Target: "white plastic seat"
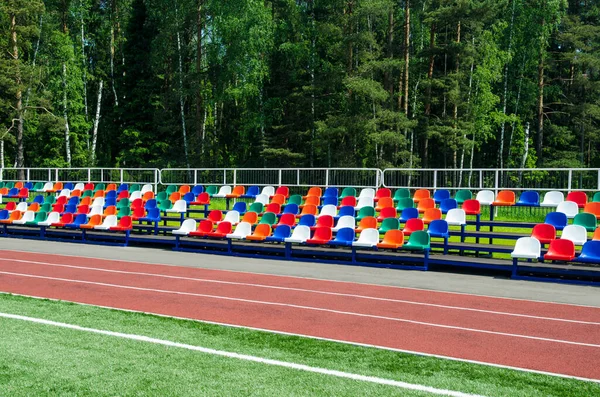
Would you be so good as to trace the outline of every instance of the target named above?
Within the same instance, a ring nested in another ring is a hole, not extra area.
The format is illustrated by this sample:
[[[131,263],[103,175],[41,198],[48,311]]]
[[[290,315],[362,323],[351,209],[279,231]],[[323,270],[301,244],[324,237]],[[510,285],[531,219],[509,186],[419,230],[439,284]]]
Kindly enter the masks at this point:
[[[117,216],[115,215],[108,215],[104,220],[102,224],[100,225],[95,226],[94,229],[99,230],[109,230],[111,226],[112,227],[117,226],[118,222]]]
[[[227,234],[226,238],[233,239],[244,239],[249,235],[252,233],[252,227],[250,223],[246,222],[240,222],[236,227],[233,233]]]
[[[540,204],[540,206],[545,207],[557,207],[560,203],[565,201],[563,192],[559,191],[548,191],[544,196],[543,200]]]
[[[1,194],[0,196],[0,204],[2,204],[3,200],[3,198]]]
[[[263,204],[263,206],[268,204],[269,202],[269,196],[261,193],[262,194],[257,195],[255,199],[255,202],[258,202]]]
[[[100,207],[104,207],[105,203],[105,198],[103,197],[97,197],[93,200],[92,205],[92,207],[98,206]]]
[[[179,229],[171,231],[173,235],[187,235],[191,232],[196,230],[197,227],[196,220],[192,219],[186,219],[181,225]]]
[[[51,182],[46,182],[41,190],[37,190],[43,192],[51,191],[53,188],[53,183]]]
[[[18,203],[15,209],[17,211],[24,212],[28,211],[28,204],[25,202],[22,202]]]
[[[90,210],[89,214],[86,216],[91,217],[95,215],[103,215],[103,206],[95,205],[93,205]]]
[[[310,238],[310,229],[308,226],[300,225],[294,229],[291,237],[285,238],[284,242],[295,243],[303,243]]]
[[[46,220],[38,223],[39,226],[51,226],[52,223],[58,223],[60,220],[60,213],[58,212],[53,211],[52,213],[51,211]]]
[[[579,212],[579,208],[577,204],[577,203],[570,201],[564,201],[560,203],[559,203],[556,209],[556,212],[561,212],[563,213],[570,219],[574,218]]]
[[[358,247],[374,247],[378,244],[379,240],[379,231],[374,228],[367,228],[362,231],[359,236],[358,240],[353,242],[351,246]]]
[[[493,191],[489,190],[483,190],[478,192],[476,196],[476,200],[479,201],[480,205],[491,205],[495,200],[495,196]]]
[[[152,185],[148,184],[146,184],[142,186],[141,191],[142,196],[145,193],[150,191],[151,193],[153,190]]]
[[[71,191],[68,189],[62,189],[58,197],[64,196],[68,198],[69,196],[70,198]]]
[[[264,186],[260,194],[270,197],[275,195],[275,188],[272,186]]]
[[[322,207],[319,214],[318,213],[318,217],[326,215],[331,215],[329,216],[335,217],[337,214],[337,208],[336,206],[332,204],[329,204]]]
[[[360,193],[358,198],[360,202],[360,199],[365,197],[372,198],[372,200],[375,196],[375,189],[371,188],[363,188]]]
[[[512,258],[533,259],[538,259],[541,255],[541,243],[536,238],[530,237],[520,237],[517,241],[511,255]]]
[[[34,220],[35,218],[35,212],[31,211],[25,211],[25,212],[21,218],[22,219],[16,220],[15,220],[11,223],[16,224],[24,225],[26,222],[30,222]]]
[[[80,183],[76,183],[76,185],[75,185],[73,190],[76,190],[83,191],[85,186],[84,183],[78,182]]]
[[[331,231],[336,232],[340,229],[345,228],[350,228],[355,229],[355,219],[354,217],[349,215],[345,215],[345,216],[340,217],[336,225]]]
[[[136,192],[132,192],[129,198],[130,202],[132,202],[137,199],[142,198],[142,194],[141,191],[134,191]]]
[[[177,200],[174,204],[172,208],[165,211],[167,213],[177,213],[181,214],[187,212],[187,202],[184,200]]]
[[[464,210],[457,208],[453,208],[455,209],[450,209],[446,215],[445,221],[449,224],[447,225],[459,226],[466,225],[466,214]]]
[[[231,186],[230,186],[224,185],[226,186],[221,186],[218,192],[218,193],[213,195],[214,198],[224,198],[228,195],[231,194],[232,190]]]
[[[233,225],[234,225],[240,222],[240,215],[238,211],[234,210],[229,210],[225,215],[223,222],[229,222]]]
[[[359,197],[357,204],[355,208],[356,210],[360,210],[363,207],[374,207],[374,201],[373,197],[361,197],[360,199]]]
[[[581,246],[587,242],[587,231],[584,226],[576,225],[567,225],[563,230],[560,239],[570,240],[575,245]]]

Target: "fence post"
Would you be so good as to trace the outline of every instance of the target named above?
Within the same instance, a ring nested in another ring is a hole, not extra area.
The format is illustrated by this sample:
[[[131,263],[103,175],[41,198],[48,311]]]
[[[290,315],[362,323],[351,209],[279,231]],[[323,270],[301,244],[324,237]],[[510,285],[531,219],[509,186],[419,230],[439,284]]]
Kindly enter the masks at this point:
[[[597,185],[597,190],[600,191],[600,169],[598,170]]]
[[[30,170],[31,169],[27,168],[27,177],[26,181],[30,181]]]
[[[482,190],[483,188],[483,170],[479,170],[478,173],[479,171],[479,190]]]
[[[87,182],[90,183],[91,181],[91,170],[92,169],[88,168],[87,173]]]
[[[120,172],[120,182],[122,185],[123,181],[123,177],[124,171],[121,167]]]
[[[433,187],[434,193],[437,188],[437,170],[434,170],[433,181]]]
[[[499,178],[499,170],[496,169],[495,172],[495,193],[497,196],[499,184],[498,176]]]
[[[199,184],[197,182],[197,169],[194,169],[194,185],[195,185]]]
[[[278,171],[278,186],[281,186],[282,182],[282,171],[280,168]],[[600,183],[600,170],[599,172],[599,185]]]
[[[4,180],[3,176],[3,172],[4,168],[2,168],[4,167],[0,168],[0,180],[2,181]]]
[[[571,191],[572,181],[572,171],[573,170],[569,169],[568,174],[568,183],[567,192],[569,192]]]
[[[233,172],[234,172],[233,175],[233,185],[236,186],[237,184],[237,169],[234,169]]]
[[[325,187],[328,187],[329,185],[329,169],[326,169]]]
[[[55,182],[58,182],[58,168],[56,168],[55,171]]]
[[[227,170],[225,169],[223,169],[223,185],[226,185],[227,176],[226,174]]]

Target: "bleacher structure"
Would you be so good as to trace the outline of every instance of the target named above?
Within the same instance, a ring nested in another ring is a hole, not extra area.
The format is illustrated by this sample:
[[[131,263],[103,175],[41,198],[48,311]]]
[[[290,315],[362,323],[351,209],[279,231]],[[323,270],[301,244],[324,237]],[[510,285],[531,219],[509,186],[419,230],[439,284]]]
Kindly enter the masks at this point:
[[[369,169],[222,170],[2,169],[0,187],[0,232],[1,236],[75,242],[169,247],[175,250],[205,252],[217,254],[419,270],[443,267],[488,269],[506,273],[512,277],[575,283],[600,284],[600,229],[597,225],[600,214],[600,171],[584,170],[598,178],[577,178],[577,170],[563,170],[567,178],[556,178],[556,169],[533,181],[521,178],[519,188],[504,188],[517,182],[501,170],[464,170],[458,186],[447,186],[457,178],[439,178],[452,170],[375,170]],[[543,212],[544,223],[494,220],[496,213],[522,207]],[[427,179],[418,175],[432,171],[435,188],[407,184]],[[477,185],[468,189],[473,173],[478,173]],[[83,178],[58,180],[61,174]],[[269,184],[274,181],[290,180],[291,184]],[[481,177],[493,171],[492,181]],[[527,184],[536,183],[541,186],[535,190]],[[20,176],[29,176],[30,180],[16,180]],[[404,181],[408,186],[392,186]],[[313,178],[322,184],[310,184]],[[569,186],[559,185],[566,179]],[[572,189],[579,182],[580,189]],[[254,182],[242,184],[245,179]]]

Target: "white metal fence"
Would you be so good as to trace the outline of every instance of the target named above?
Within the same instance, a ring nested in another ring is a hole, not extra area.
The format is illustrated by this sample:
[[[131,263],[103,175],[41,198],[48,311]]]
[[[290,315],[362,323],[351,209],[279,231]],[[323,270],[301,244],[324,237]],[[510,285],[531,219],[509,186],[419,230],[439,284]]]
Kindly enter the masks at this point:
[[[123,183],[158,184],[160,177],[160,170],[149,168],[0,168],[0,180],[5,181],[55,182],[59,181],[68,182],[85,182],[98,183],[102,182]]]

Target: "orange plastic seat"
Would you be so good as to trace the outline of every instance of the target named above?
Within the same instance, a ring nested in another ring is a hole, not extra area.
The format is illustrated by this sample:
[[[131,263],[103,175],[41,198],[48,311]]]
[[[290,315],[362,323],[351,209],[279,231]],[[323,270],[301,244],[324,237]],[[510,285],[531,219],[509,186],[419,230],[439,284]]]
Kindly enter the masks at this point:
[[[434,208],[435,208],[435,203],[434,199],[430,198],[422,198],[418,203],[417,210],[418,208],[419,213],[424,213],[427,209]]]
[[[429,190],[425,189],[420,189],[416,190],[413,197],[413,201],[416,203],[424,199],[432,198]]]
[[[88,221],[86,224],[82,224],[78,226],[82,229],[92,229],[96,226],[101,224],[102,222],[102,216],[100,215],[93,215]]]
[[[57,192],[63,189],[63,185],[64,186],[62,182],[56,182],[53,187],[49,192]]]
[[[393,208],[394,207],[394,203],[392,198],[390,197],[383,197],[378,200],[377,205],[375,209],[378,212],[382,211],[382,209],[391,207]]]
[[[9,189],[7,188],[0,188],[0,195],[4,196],[8,195]]]
[[[271,203],[275,203],[281,205],[282,205],[285,203],[286,199],[284,195],[280,194],[276,194],[272,197],[271,202]]]
[[[247,241],[248,240],[257,241],[262,241],[266,239],[267,237],[271,235],[271,226],[267,224],[259,224],[254,231],[253,235],[246,236]]]
[[[380,222],[387,218],[397,218],[398,216],[396,208],[392,207],[386,207],[382,209],[377,219]]]
[[[16,188],[20,189],[24,187],[24,183],[21,181],[17,182],[16,182],[14,186]]]
[[[590,202],[586,204],[584,208],[584,212],[590,213],[596,216],[597,219],[600,219],[600,202]]]
[[[0,223],[7,224],[9,224],[16,220],[22,219],[21,218],[23,214],[21,211],[16,211],[16,210],[12,212],[11,211],[9,218],[4,220],[0,220]]]
[[[428,224],[435,220],[443,219],[442,218],[442,213],[440,209],[436,208],[429,208],[425,211],[422,219],[424,224]]]
[[[72,190],[70,194],[70,197],[81,197],[82,192],[79,190]]]
[[[367,217],[362,218],[358,226],[355,230],[358,234],[359,233],[366,229],[372,228],[377,229],[377,223],[378,223],[376,218],[371,216],[367,216]]]
[[[188,185],[181,185],[178,191],[181,195],[182,196],[191,191],[191,187]]]
[[[424,230],[424,223],[422,219],[418,218],[410,218],[412,219],[408,219],[403,230],[404,235],[408,236],[412,233],[416,231],[420,231]]]
[[[202,220],[199,224],[197,230],[193,231],[188,234],[190,236],[196,236],[201,237],[205,236],[213,231],[214,224],[212,221],[208,220]]]
[[[110,184],[108,184],[105,190],[106,191],[114,191],[112,190],[116,191],[117,189],[117,188],[116,184],[112,183]]]
[[[316,196],[305,196],[304,199],[305,199],[304,203],[305,204],[298,206],[302,208],[303,207],[309,205],[319,206],[320,204],[320,197]]]
[[[110,227],[111,232],[112,231],[127,231],[132,230],[132,220],[130,216],[123,216],[119,221],[118,225],[116,226]]]
[[[243,186],[234,186],[231,193],[227,195],[226,194],[226,198],[237,198],[245,194],[245,187]]]
[[[600,240],[600,227],[598,227],[595,231],[593,235],[592,240]]]
[[[178,192],[174,192],[170,194],[169,199],[172,203],[174,203],[179,200],[181,200],[181,194]]]
[[[39,211],[40,207],[39,203],[35,202],[30,205],[29,204],[28,210],[31,211],[35,212]]]
[[[155,198],[154,192],[150,191],[148,191],[144,193],[142,197],[142,199],[145,203],[147,201]]]
[[[79,204],[80,205],[91,205],[92,201],[90,200],[93,199],[89,196],[82,198]]]
[[[313,238],[305,240],[308,245],[309,244],[323,245],[329,243],[332,239],[332,229],[329,227],[320,227],[316,229]]]
[[[105,191],[103,190],[99,190],[95,192],[93,197],[96,198],[101,197],[105,197]]]
[[[117,213],[116,206],[108,206],[104,211],[103,215],[101,216],[106,217],[110,215],[117,215]]]
[[[318,210],[316,205],[312,205],[308,204],[310,205],[304,205],[302,209],[302,212],[298,215],[296,216],[299,218],[304,215],[308,214],[313,215],[317,215]]]
[[[514,192],[509,190],[503,190],[498,193],[496,199],[492,204],[492,205],[497,206],[511,206],[515,205],[516,200],[516,196]]]
[[[320,198],[322,195],[322,189],[319,187],[311,187],[308,191],[306,195],[302,198],[307,199],[307,197],[311,197],[312,196]]]
[[[390,230],[385,233],[383,240],[379,243],[377,245],[378,248],[387,249],[397,249],[402,247],[404,243],[404,235],[403,231],[399,230]]]
[[[252,225],[255,225],[258,221],[258,215],[256,212],[250,211],[244,214],[242,219],[241,222],[246,222]]]

